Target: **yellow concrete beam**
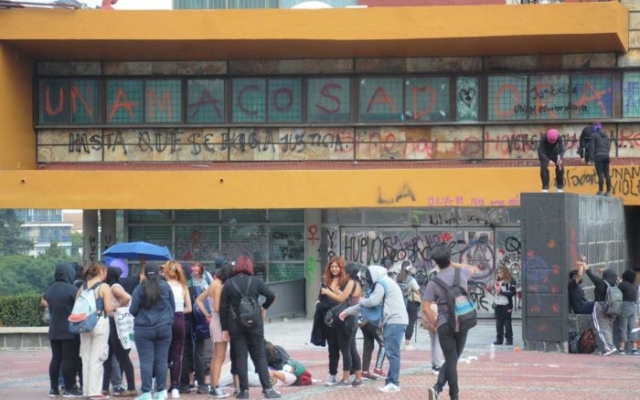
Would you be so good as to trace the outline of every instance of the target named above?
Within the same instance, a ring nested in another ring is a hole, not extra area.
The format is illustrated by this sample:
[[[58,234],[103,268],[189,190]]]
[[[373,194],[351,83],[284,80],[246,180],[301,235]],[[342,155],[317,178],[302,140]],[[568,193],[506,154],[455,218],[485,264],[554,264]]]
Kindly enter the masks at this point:
[[[0,42],[6,41],[39,59],[172,59],[176,60],[197,59],[336,57],[417,56],[440,55],[538,54],[592,52],[627,52],[629,8],[617,2],[595,2],[516,7],[507,5],[418,7],[378,7],[361,9],[289,10],[284,9],[147,11],[57,10],[21,9],[0,11]]]
[[[274,208],[339,208],[513,206],[519,205],[520,192],[540,192],[539,168],[466,168],[459,169],[320,170],[248,171],[0,171],[0,208],[28,208],[133,209],[251,209]],[[640,166],[613,167],[614,195],[622,197],[626,205],[640,205]],[[595,194],[597,188],[594,167],[567,167],[566,192],[588,194]]]

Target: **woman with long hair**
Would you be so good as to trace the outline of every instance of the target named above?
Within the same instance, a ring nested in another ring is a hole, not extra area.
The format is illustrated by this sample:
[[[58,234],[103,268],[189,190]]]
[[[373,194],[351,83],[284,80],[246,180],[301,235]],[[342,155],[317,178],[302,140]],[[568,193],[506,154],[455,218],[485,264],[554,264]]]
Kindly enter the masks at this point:
[[[119,283],[119,278],[123,271],[118,267],[107,267],[106,284],[110,286],[112,295],[113,312],[109,316],[110,333],[109,336],[109,350],[108,357],[104,364],[103,393],[109,395],[109,386],[112,376],[113,356],[115,356],[119,364],[127,379],[127,390],[120,388],[114,388],[114,395],[119,396],[133,396],[137,395],[135,387],[134,368],[129,356],[130,349],[124,349],[118,337],[115,320],[117,308],[129,306],[131,297]]]
[[[516,283],[509,269],[505,267],[499,267],[496,274],[495,291],[494,301],[496,305],[495,309],[496,323],[496,338],[495,345],[502,345],[506,338],[506,345],[513,345],[512,313],[513,311],[513,299],[516,293]]]
[[[94,262],[86,267],[83,272],[83,276],[84,282],[82,287],[78,290],[76,298],[85,290],[88,289],[93,291],[96,299],[96,306],[98,311],[101,315],[96,325],[92,331],[80,334],[80,356],[82,360],[83,378],[84,383],[83,390],[83,396],[97,399],[102,398],[108,398],[101,391],[104,372],[103,363],[108,357],[109,323],[106,315],[113,311],[113,306],[111,298],[111,291],[108,285],[103,284],[107,274],[107,269],[105,265],[101,263]]]
[[[356,335],[358,328],[357,318],[353,315],[353,321],[348,321],[349,316],[345,320],[346,322],[339,328],[339,336],[343,331],[345,335],[350,335],[350,344],[349,348],[351,361],[350,371],[356,376],[352,383],[350,382],[352,387],[360,387],[364,385],[362,378],[362,361],[358,352],[356,342]],[[360,269],[358,265],[354,263],[349,263],[346,267],[347,273],[355,285],[351,299],[351,305],[358,304],[359,297],[363,295],[362,284],[359,275]],[[347,359],[343,356],[343,362]]]
[[[253,316],[255,324],[251,326],[247,326],[241,322],[240,305],[243,297],[251,297],[258,304],[259,295],[266,298],[261,308],[268,309],[275,300],[275,294],[263,281],[253,276],[253,261],[247,256],[238,256],[233,271],[233,277],[227,279],[223,287],[220,302],[220,318],[223,340],[231,342],[240,384],[239,391],[236,395],[236,399],[249,399],[249,393],[247,353],[251,356],[252,361],[259,376],[264,398],[281,398],[280,394],[272,388],[265,352],[264,325],[260,312]]]
[[[338,385],[346,387],[351,386],[350,379],[350,373],[352,368],[351,345],[351,332],[343,328],[346,326],[355,326],[354,317],[350,316],[341,327],[326,327],[325,335],[328,343],[329,357],[329,371],[330,375],[325,385],[330,386]],[[348,301],[349,297],[355,294],[356,284],[347,273],[344,260],[340,257],[335,256],[330,260],[325,269],[319,300],[325,314],[330,309],[337,305]],[[342,379],[339,383],[336,378],[338,362],[341,354],[343,358],[343,374]]]
[[[180,264],[175,261],[167,261],[162,268],[163,274],[167,282],[173,293],[175,304],[173,323],[171,328],[172,332],[172,337],[169,351],[171,364],[170,374],[171,384],[170,392],[173,399],[180,399],[180,393],[179,391],[185,338],[185,319],[184,314],[192,312],[192,305],[184,273]]]
[[[160,268],[157,264],[149,263],[145,268],[143,281],[134,289],[131,301],[130,312],[134,317],[134,330],[136,347],[139,358],[141,381],[141,394],[135,400],[151,400],[152,376],[156,378],[156,392],[153,398],[159,400],[167,398],[166,381],[168,365],[169,350],[172,334],[171,327],[174,317],[175,304],[172,290],[166,282],[160,278]]]
[[[203,290],[207,290],[209,286],[213,283],[213,278],[210,273],[206,271],[203,262],[193,262],[190,267],[191,275],[191,285],[196,286],[200,286]]]
[[[222,328],[220,322],[220,306],[222,291],[225,282],[231,275],[233,271],[233,266],[226,264],[217,270],[215,277],[212,283],[205,292],[203,292],[197,297],[196,302],[198,309],[202,311],[209,322],[209,330],[213,347],[212,361],[210,371],[210,384],[211,382],[210,396],[217,398],[223,398],[228,396],[219,386],[220,375],[222,366],[226,357],[226,353],[228,342],[223,339],[222,332]],[[203,301],[209,301],[211,306],[211,313],[208,312]]]
[[[414,350],[410,343],[418,317],[418,313],[421,312],[421,297],[420,288],[416,280],[413,276],[414,267],[410,260],[405,260],[401,263],[399,275],[396,277],[396,281],[404,291],[403,295],[405,302],[409,318],[409,322],[405,334],[405,339],[403,349],[408,350]]]

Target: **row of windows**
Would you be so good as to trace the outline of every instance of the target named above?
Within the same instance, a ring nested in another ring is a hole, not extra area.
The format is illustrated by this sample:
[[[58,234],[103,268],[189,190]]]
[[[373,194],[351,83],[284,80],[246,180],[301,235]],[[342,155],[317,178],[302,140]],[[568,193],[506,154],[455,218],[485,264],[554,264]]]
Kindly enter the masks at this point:
[[[323,77],[250,78],[88,79],[40,79],[39,84],[39,126],[79,125],[198,124],[254,124],[259,123],[295,124],[306,123],[331,124],[357,122],[393,123],[414,122],[459,122],[576,119],[603,119],[622,116],[626,118],[640,117],[640,72],[629,72],[621,74],[596,73],[437,77],[414,76],[404,77]]]
[[[304,0],[173,0],[173,9],[251,9],[274,8],[283,8],[288,9],[306,1]],[[321,0],[332,7],[340,7],[353,6],[358,4],[358,0]]]

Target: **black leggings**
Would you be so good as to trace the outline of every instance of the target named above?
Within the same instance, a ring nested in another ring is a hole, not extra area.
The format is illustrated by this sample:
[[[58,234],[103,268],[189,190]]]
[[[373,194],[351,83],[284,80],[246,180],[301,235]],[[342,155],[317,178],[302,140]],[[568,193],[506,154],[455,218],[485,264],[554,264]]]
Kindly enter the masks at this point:
[[[607,192],[611,192],[611,188],[610,163],[610,156],[600,156],[595,158],[595,167],[598,178],[598,187],[599,193],[603,191],[604,182],[606,179],[606,184]]]
[[[251,328],[246,328],[239,331],[231,331],[231,342],[234,352],[235,364],[235,368],[238,374],[240,390],[249,390],[248,373],[248,355],[250,355],[255,367],[255,372],[258,374],[263,390],[269,389],[272,387],[270,379],[266,357],[264,333],[262,325]]]
[[[371,324],[367,323],[360,328],[363,335],[363,344],[362,367],[362,371],[369,371],[371,359],[375,344],[377,341],[379,349],[377,358],[375,368],[382,368],[385,354],[384,342],[380,334],[380,330]]]
[[[415,326],[418,318],[418,312],[420,308],[421,304],[417,302],[409,301],[407,305],[407,308],[409,320],[407,328],[405,332],[405,340],[408,341],[412,338],[414,331]]]
[[[52,355],[49,367],[50,388],[58,391],[58,383],[60,371],[62,365],[62,373],[64,381],[65,389],[69,390],[76,386],[76,374],[80,367],[80,361],[79,352],[80,344],[79,335],[75,339],[65,340],[50,340]]]
[[[131,391],[135,391],[135,387],[134,368],[129,356],[130,350],[124,349],[117,334],[116,326],[113,318],[109,318],[110,329],[109,340],[109,348],[108,357],[103,364],[104,370],[102,390],[108,392],[112,374],[112,361],[114,354],[121,368],[125,375],[127,382],[127,390]]]
[[[337,339],[339,347],[343,360],[343,372],[360,371],[362,368],[361,360],[355,345],[355,340],[356,330],[352,328],[348,328],[344,326],[337,329]]]

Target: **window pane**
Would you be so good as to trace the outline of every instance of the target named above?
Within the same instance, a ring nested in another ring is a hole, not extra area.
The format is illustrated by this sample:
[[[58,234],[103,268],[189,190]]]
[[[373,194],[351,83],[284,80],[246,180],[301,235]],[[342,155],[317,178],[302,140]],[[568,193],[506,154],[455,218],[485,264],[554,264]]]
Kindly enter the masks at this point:
[[[478,99],[480,94],[478,79],[477,77],[458,77],[456,82],[457,88],[456,108],[457,112],[457,121],[478,121],[479,107],[479,103]]]
[[[527,76],[492,76],[488,78],[488,120],[521,120],[526,119],[527,101]]]
[[[175,223],[214,223],[219,221],[219,212],[210,210],[175,210]]]
[[[308,122],[348,122],[350,119],[350,78],[313,78],[308,80],[308,98],[307,102],[308,118]]]
[[[389,209],[387,210],[365,210],[365,220],[367,224],[409,224],[409,211],[406,209]]]
[[[163,226],[129,226],[129,232],[128,241],[132,242],[137,241],[143,241],[162,246],[167,246],[173,256],[174,254],[172,243],[172,227],[167,225]],[[137,261],[136,259],[131,261]]]
[[[402,121],[403,103],[403,78],[362,78],[360,84],[359,117],[360,121],[376,121],[380,122],[387,121]]]
[[[233,79],[233,123],[252,122],[266,122],[266,80],[257,78],[243,78],[239,79]]]
[[[70,122],[70,111],[68,91],[68,80],[53,80],[47,79],[40,82],[40,100],[41,120],[43,124],[66,124]]]
[[[450,109],[450,78],[446,77],[434,78],[424,78],[415,77],[406,79],[405,102],[405,121],[444,121],[449,119]]]
[[[225,257],[231,260],[235,260],[239,255],[246,255],[250,257],[254,263],[265,262],[267,253],[266,244],[266,229],[265,225],[259,225],[255,224],[249,225],[240,225],[235,224],[222,227],[222,240],[220,252]]]
[[[95,124],[100,122],[100,113],[99,90],[98,81],[94,80],[72,80],[71,87],[70,96],[72,123],[77,124]]]
[[[301,79],[269,79],[268,83],[269,87],[269,96],[268,100],[269,110],[269,122],[301,122]]]
[[[529,104],[529,119],[562,119],[569,118],[570,100],[569,75],[534,75],[530,77]]]
[[[128,223],[172,223],[171,210],[136,210],[134,211],[130,211],[128,215]]]
[[[180,80],[146,80],[145,85],[146,90],[145,97],[146,113],[145,122],[166,123],[176,123],[181,121],[181,114],[182,110],[181,105],[181,84]]]
[[[612,114],[612,75],[608,73],[600,74],[581,74],[572,76],[572,105],[571,118],[585,118],[592,119],[609,118]]]
[[[268,218],[270,222],[296,223],[304,223],[304,209],[293,209],[291,210],[269,210]]]
[[[269,229],[269,260],[276,260],[289,261],[293,260],[300,261],[304,261],[304,225],[296,225],[294,226],[271,226]]]
[[[640,72],[626,72],[623,77],[623,112],[625,118],[629,118],[640,117]]]
[[[261,222],[266,221],[266,210],[222,210],[222,221],[226,223],[245,222]]]
[[[216,226],[181,226],[177,225],[175,229],[176,250],[173,257],[178,260],[191,261],[207,261],[211,264],[219,254],[220,227]]]
[[[225,119],[225,93],[224,80],[220,79],[198,79],[198,80],[188,80],[188,99],[187,122],[192,123],[223,123]]]
[[[143,123],[142,107],[143,103],[143,84],[142,80],[107,80],[106,86],[107,108],[107,123],[119,124],[132,123]]]
[[[304,278],[304,264],[300,263],[291,264],[287,263],[269,263],[269,282],[278,282],[294,280],[300,279]]]

